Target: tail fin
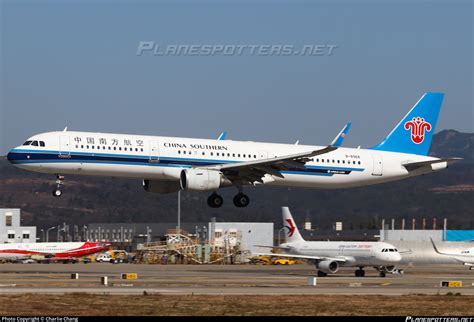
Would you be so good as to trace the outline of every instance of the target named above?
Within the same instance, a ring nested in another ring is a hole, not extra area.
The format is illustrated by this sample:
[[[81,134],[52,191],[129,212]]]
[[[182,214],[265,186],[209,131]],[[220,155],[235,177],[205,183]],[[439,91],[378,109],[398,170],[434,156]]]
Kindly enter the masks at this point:
[[[422,155],[427,155],[429,151],[444,95],[443,93],[433,93],[429,92],[424,94],[421,98],[392,131],[381,143],[371,148],[375,150],[398,152]]]
[[[283,226],[286,228],[286,239],[285,239],[287,243],[294,242],[304,241],[295,223],[288,207],[282,207]]]

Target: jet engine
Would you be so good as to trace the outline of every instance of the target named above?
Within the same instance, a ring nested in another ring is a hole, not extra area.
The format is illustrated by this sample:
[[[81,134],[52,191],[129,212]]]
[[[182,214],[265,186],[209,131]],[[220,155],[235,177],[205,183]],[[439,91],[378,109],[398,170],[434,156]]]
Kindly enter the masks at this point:
[[[317,269],[325,273],[330,273],[332,274],[337,272],[339,268],[339,265],[337,261],[332,261],[326,260],[320,262],[316,265]]]
[[[220,187],[230,185],[230,181],[226,179],[220,171],[213,170],[199,169],[186,169],[181,171],[180,184],[182,190],[201,191],[205,191],[218,189]]]
[[[145,191],[153,193],[158,193],[163,194],[176,192],[180,190],[181,189],[179,180],[174,181],[148,180],[143,180],[143,187]]]

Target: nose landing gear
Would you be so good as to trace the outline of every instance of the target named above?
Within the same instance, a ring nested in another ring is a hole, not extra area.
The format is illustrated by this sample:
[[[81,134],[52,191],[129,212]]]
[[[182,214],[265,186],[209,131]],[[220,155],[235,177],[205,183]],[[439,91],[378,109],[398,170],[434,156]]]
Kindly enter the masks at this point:
[[[60,175],[57,175],[57,179],[56,182],[57,186],[53,191],[52,193],[54,197],[60,197],[62,196],[62,192],[61,188],[64,183],[64,176]]]

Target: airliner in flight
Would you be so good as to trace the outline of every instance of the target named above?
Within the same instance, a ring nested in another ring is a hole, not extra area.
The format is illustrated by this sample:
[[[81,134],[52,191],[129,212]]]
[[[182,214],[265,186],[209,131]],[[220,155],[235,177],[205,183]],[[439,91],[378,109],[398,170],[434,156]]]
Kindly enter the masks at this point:
[[[283,224],[287,231],[285,243],[278,246],[259,246],[262,247],[267,247],[284,251],[284,253],[257,253],[254,255],[304,259],[315,263],[318,272],[317,274],[321,277],[336,273],[340,267],[359,267],[355,272],[355,277],[365,277],[364,267],[368,266],[373,267],[378,270],[381,277],[385,277],[387,272],[392,273],[402,271],[395,268],[395,264],[401,261],[401,256],[399,251],[393,245],[383,242],[360,242],[316,241],[305,241],[302,237],[296,225],[288,207],[282,207]]]
[[[33,258],[39,260],[47,259],[51,260],[58,259],[67,259],[85,256],[99,252],[108,250],[111,245],[110,243],[96,242],[63,242],[59,243],[51,242],[46,242],[44,243],[12,243],[0,244],[0,258],[12,260],[27,259]]]
[[[217,140],[171,137],[97,133],[64,131],[43,133],[32,136],[23,144],[11,150],[7,157],[12,164],[23,169],[56,175],[57,186],[52,193],[56,197],[61,197],[65,174],[118,177],[142,179],[144,190],[155,193],[170,193],[182,190],[212,192],[208,199],[208,206],[218,208],[223,204],[223,199],[218,193],[219,188],[234,186],[239,190],[232,202],[238,207],[246,207],[249,203],[249,197],[243,193],[243,187],[257,185],[304,187],[311,188],[343,188],[364,186],[398,180],[429,173],[446,168],[448,162],[457,158],[443,159],[427,156],[443,99],[443,93],[426,93],[381,143],[368,149],[344,148],[340,146],[348,127],[330,144],[325,146],[314,146],[295,144],[283,144],[226,140],[224,134]]]

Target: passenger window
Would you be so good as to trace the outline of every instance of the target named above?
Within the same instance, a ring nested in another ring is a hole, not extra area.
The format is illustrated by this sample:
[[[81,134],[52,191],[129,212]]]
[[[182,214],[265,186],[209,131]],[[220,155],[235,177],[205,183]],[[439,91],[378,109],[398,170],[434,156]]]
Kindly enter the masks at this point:
[[[111,148],[112,147],[108,146],[108,150],[111,150]]]
[[[232,156],[235,157],[235,153],[233,153]]]
[[[115,150],[116,150],[116,147],[112,148]]]
[[[213,156],[213,152],[211,152],[210,155]]]
[[[216,155],[219,156],[219,152],[217,152]]]
[[[89,147],[90,146],[86,145],[86,148],[89,149]]]
[[[254,156],[255,160],[257,157],[255,154]]]
[[[178,154],[181,154],[181,152],[182,151],[178,150]]]
[[[123,148],[119,147],[119,151],[123,150],[121,149]]]
[[[361,163],[361,161],[358,161],[359,166]]]
[[[239,159],[240,158],[240,154],[238,154]]]
[[[205,152],[202,152],[203,157],[205,154]]]
[[[245,156],[247,155],[243,154],[243,158],[247,157]]]
[[[85,148],[83,147],[85,146],[81,145],[81,149]]]
[[[337,163],[340,163],[340,160],[337,160]]]
[[[143,152],[143,148],[141,148],[141,152]]]

